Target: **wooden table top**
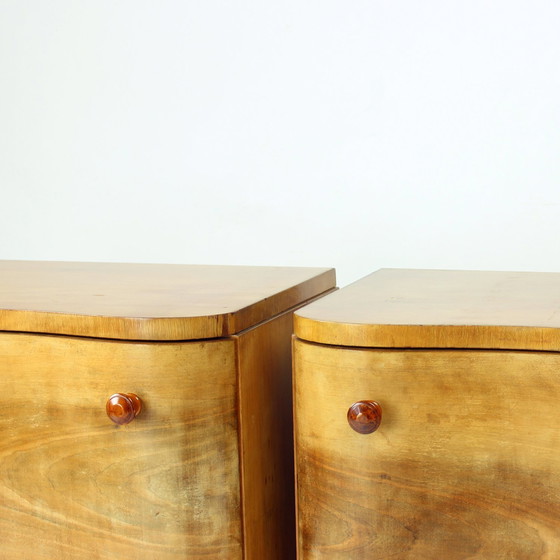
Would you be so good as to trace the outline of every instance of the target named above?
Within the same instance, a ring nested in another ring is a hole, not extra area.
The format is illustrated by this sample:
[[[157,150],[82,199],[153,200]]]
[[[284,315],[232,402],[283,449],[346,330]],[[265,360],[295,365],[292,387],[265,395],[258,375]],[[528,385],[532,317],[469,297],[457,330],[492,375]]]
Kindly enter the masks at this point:
[[[298,311],[295,316],[295,333],[300,339],[327,344],[364,347],[520,349],[560,351],[560,273],[382,269]]]
[[[332,289],[336,283],[334,269],[322,268],[138,264],[23,261],[0,261],[0,330],[73,335],[134,340],[183,340],[222,337],[242,331]]]

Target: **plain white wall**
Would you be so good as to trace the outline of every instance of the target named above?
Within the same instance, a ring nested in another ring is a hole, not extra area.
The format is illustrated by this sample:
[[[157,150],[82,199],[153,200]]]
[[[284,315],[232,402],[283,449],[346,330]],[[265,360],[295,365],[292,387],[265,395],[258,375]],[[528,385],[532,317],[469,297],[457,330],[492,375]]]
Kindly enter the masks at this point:
[[[0,258],[322,266],[336,266],[341,286],[381,267],[416,267],[560,271],[560,5],[557,1],[307,0],[262,1],[0,0]]]

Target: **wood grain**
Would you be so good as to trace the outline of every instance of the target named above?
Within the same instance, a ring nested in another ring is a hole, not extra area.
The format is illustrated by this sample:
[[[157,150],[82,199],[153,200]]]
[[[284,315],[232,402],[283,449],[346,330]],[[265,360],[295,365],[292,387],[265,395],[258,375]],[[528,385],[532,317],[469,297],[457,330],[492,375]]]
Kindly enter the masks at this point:
[[[386,270],[379,271],[299,311],[295,318],[295,332],[299,338],[313,342],[354,347],[449,348],[474,348],[560,351],[560,273],[496,272],[422,270]]]
[[[243,333],[237,337],[240,376],[239,381],[239,423],[241,447],[241,472],[243,504],[245,560],[291,560],[295,558],[295,519],[294,486],[291,353],[292,313],[287,313],[271,321]]]
[[[405,560],[430,559],[463,560],[557,560],[560,556],[560,422],[558,418],[560,354],[537,352],[461,350],[372,350],[323,346],[294,340],[297,479],[300,560],[352,560],[357,558]],[[352,431],[345,416],[350,404],[363,399],[377,400],[383,408],[383,420],[377,432],[365,436]]]
[[[243,512],[244,560],[292,560],[296,557],[293,428],[291,340],[293,328],[293,310],[232,337],[236,343],[238,363],[238,393],[241,479]]]
[[[183,340],[221,337],[237,333],[283,312],[332,288],[335,282],[334,270],[314,268],[137,264],[0,261],[0,331],[34,332],[132,340]]]
[[[127,343],[53,336],[0,333],[0,373],[2,392],[0,399],[0,555],[3,560],[81,560],[127,558],[137,560],[242,559],[237,417],[237,369],[234,340],[176,343]],[[107,398],[117,391],[134,392],[143,399],[143,411],[130,425],[118,427],[109,420],[104,409]]]

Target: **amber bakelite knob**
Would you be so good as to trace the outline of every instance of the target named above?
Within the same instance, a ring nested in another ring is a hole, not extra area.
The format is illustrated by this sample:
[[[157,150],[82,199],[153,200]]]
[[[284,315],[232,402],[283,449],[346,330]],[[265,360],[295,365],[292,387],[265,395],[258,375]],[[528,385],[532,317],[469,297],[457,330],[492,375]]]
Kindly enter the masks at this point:
[[[365,400],[354,403],[349,409],[347,415],[347,419],[350,426],[357,432],[363,434],[368,434],[377,430],[381,422],[382,416],[382,410],[380,404],[374,401]]]
[[[142,405],[141,399],[135,393],[117,393],[109,397],[106,406],[107,414],[112,421],[119,425],[129,424],[141,411]]]

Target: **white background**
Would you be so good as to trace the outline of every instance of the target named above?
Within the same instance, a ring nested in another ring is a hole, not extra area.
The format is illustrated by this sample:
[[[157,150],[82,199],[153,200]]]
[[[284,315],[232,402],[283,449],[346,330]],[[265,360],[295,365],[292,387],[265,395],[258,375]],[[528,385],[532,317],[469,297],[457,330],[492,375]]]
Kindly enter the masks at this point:
[[[335,266],[341,286],[381,267],[560,271],[560,5],[557,1],[351,0],[291,1],[0,0],[0,259],[17,259]]]

